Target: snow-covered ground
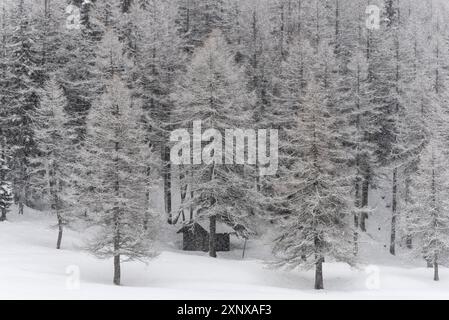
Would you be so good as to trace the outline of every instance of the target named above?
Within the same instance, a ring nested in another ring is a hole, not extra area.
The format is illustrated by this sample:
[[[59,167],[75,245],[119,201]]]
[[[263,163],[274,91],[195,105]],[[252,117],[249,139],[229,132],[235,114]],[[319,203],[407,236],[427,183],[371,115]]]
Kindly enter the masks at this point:
[[[218,259],[213,259],[202,253],[187,253],[175,250],[177,242],[170,243],[161,248],[161,255],[146,265],[138,262],[123,263],[122,276],[123,285],[119,287],[112,285],[112,262],[97,259],[82,251],[79,246],[81,235],[73,231],[66,232],[63,241],[63,249],[59,251],[55,250],[56,231],[52,227],[54,218],[49,215],[27,209],[26,215],[20,217],[13,213],[9,214],[9,221],[0,223],[0,299],[7,299],[181,299],[359,299],[404,298],[441,299],[449,297],[449,269],[441,269],[441,282],[432,282],[432,271],[422,266],[410,267],[410,264],[398,259],[394,260],[381,252],[376,257],[376,262],[383,254],[382,265],[368,266],[371,254],[363,252],[365,264],[356,269],[342,264],[334,263],[325,264],[325,290],[320,292],[313,291],[313,272],[271,270],[259,258],[269,255],[269,245],[265,245],[261,242],[249,242],[246,257],[242,260],[240,242],[234,242],[235,249],[229,253],[221,253]]]

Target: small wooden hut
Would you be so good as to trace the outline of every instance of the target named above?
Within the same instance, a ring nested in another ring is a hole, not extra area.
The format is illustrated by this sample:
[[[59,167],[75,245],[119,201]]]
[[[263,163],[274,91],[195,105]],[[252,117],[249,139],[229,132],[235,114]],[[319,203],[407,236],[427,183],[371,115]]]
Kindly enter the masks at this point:
[[[208,228],[204,222],[193,222],[183,226],[177,233],[183,233],[183,251],[202,251],[207,252],[209,249],[209,235]],[[216,251],[230,251],[230,235],[237,233],[232,228],[225,224],[217,221],[216,230],[215,240],[216,246]]]

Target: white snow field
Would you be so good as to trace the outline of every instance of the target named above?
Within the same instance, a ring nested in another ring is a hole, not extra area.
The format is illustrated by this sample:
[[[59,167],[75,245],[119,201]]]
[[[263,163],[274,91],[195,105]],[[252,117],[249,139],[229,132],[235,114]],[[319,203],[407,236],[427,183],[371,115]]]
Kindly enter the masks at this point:
[[[313,272],[270,270],[263,261],[263,257],[269,257],[269,246],[259,242],[249,242],[244,261],[241,256],[241,244],[235,240],[233,252],[220,254],[218,259],[209,258],[206,253],[186,253],[175,249],[179,243],[173,242],[161,248],[161,255],[145,264],[138,262],[123,263],[121,287],[112,285],[112,261],[98,259],[82,251],[80,247],[81,234],[71,231],[66,232],[63,239],[63,250],[55,250],[56,230],[52,228],[53,216],[28,209],[23,217],[11,212],[8,220],[0,224],[0,299],[7,299],[401,299],[449,299],[449,270],[442,268],[440,282],[432,282],[432,270],[418,265],[412,268],[409,263],[399,260],[393,260],[385,253],[375,256],[377,262],[384,254],[384,264],[370,267],[363,265],[356,269],[343,264],[333,263],[325,264],[325,290],[318,292],[313,289]],[[369,260],[371,254],[362,253]],[[365,250],[374,251],[367,245]]]

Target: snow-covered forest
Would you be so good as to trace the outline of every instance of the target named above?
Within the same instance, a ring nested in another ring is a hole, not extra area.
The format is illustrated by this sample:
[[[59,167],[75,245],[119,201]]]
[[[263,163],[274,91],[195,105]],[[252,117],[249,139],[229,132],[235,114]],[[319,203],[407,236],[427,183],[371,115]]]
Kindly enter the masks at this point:
[[[326,289],[327,271],[335,278],[345,264],[353,271],[365,265],[400,264],[400,269],[421,268],[430,285],[446,275],[449,250],[449,2],[443,0],[0,0],[0,257],[26,238],[31,254],[43,240],[43,224],[52,229],[54,256],[67,249],[108,261],[101,272],[110,273],[114,284],[123,284],[125,262],[166,263],[167,253],[174,264],[194,265],[192,253],[184,252],[195,227],[207,233],[205,248],[196,253],[218,268],[219,263],[231,265],[234,258],[262,266],[274,274],[313,274],[310,288]],[[246,132],[246,150],[218,151],[212,147],[231,128]],[[203,141],[175,151],[172,133],[182,128],[194,134],[201,121]],[[251,144],[262,139],[249,136],[248,130],[277,132],[277,147],[255,148],[259,159],[252,159]],[[262,174],[262,151],[276,152],[277,171],[273,174]],[[238,157],[238,153],[249,160],[238,164],[220,160]],[[170,161],[174,153],[183,157],[183,164]],[[344,271],[351,284],[351,271]]]

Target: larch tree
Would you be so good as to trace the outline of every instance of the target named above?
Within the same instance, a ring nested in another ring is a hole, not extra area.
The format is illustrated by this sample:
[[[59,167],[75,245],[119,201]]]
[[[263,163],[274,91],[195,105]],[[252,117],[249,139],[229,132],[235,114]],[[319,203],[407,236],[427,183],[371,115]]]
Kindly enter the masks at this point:
[[[405,216],[399,216],[398,222],[405,224],[398,227],[398,232],[403,231],[401,235],[408,249],[413,249],[413,238],[407,230],[407,209],[414,201],[411,192],[412,175],[417,171],[421,152],[426,145],[430,131],[426,127],[425,120],[426,114],[424,106],[428,106],[432,91],[426,69],[423,65],[427,65],[424,45],[426,41],[428,29],[422,14],[426,12],[424,3],[407,2],[403,4],[402,10],[404,19],[399,36],[406,41],[401,42],[401,57],[399,66],[401,71],[399,100],[402,107],[396,121],[400,129],[397,138],[397,145],[403,144],[401,153],[406,156],[401,158],[402,168],[400,183],[404,186],[400,190],[399,196],[402,200],[399,204],[399,208]]]
[[[33,30],[30,12],[24,1],[20,0],[12,6],[7,25],[7,41],[5,65],[6,71],[6,89],[10,93],[7,102],[5,119],[3,125],[12,158],[10,169],[15,202],[18,204],[19,214],[23,214],[23,208],[29,198],[29,159],[35,154],[36,150],[33,136],[32,121],[32,114],[39,105],[39,82],[42,76],[40,54],[36,44],[36,35]]]
[[[422,154],[418,170],[414,176],[411,188],[411,193],[414,199],[414,203],[408,207],[407,231],[415,240],[414,250],[418,256],[424,256],[427,261],[430,262],[434,270],[434,280],[439,281],[439,265],[447,261],[449,250],[449,223],[448,182],[447,157],[441,152],[442,146],[435,140],[431,140],[429,144]]]
[[[354,229],[350,223],[354,211],[353,188],[353,177],[348,149],[344,145],[351,131],[349,126],[351,113],[348,106],[347,98],[341,91],[351,84],[347,62],[338,59],[337,50],[346,49],[338,46],[336,40],[331,40],[330,25],[323,22],[320,18],[329,8],[317,4],[308,8],[315,18],[307,28],[311,34],[310,40],[304,37],[293,39],[290,52],[283,68],[280,102],[286,106],[281,144],[280,173],[273,183],[277,192],[270,204],[276,209],[275,219],[279,224],[279,235],[275,241],[274,252],[277,258],[275,266],[293,269],[298,267],[315,268],[315,289],[324,289],[323,264],[325,259],[334,259],[352,264],[354,260]]]
[[[57,220],[58,230],[58,236],[56,244],[57,249],[61,249],[61,244],[64,226],[68,220],[67,215],[71,207],[64,196],[67,193],[63,190],[71,187],[71,167],[70,163],[74,160],[71,143],[74,134],[70,132],[69,119],[70,119],[66,113],[67,101],[61,87],[54,77],[46,83],[44,93],[41,98],[41,102],[40,106],[36,111],[33,117],[33,124],[35,140],[39,151],[39,156],[34,158],[30,161],[32,168],[30,180],[30,188],[37,189],[49,205]]]
[[[235,152],[223,148],[226,129],[247,128],[251,123],[250,111],[252,104],[251,95],[246,91],[243,71],[234,65],[228,48],[222,34],[218,31],[214,31],[209,36],[204,46],[196,51],[192,61],[184,75],[179,78],[173,98],[177,107],[176,112],[176,123],[185,128],[196,131],[195,122],[201,121],[201,125],[205,132],[194,132],[195,136],[201,135],[203,143],[193,138],[193,151],[192,158],[187,153],[185,164],[186,176],[192,176],[192,181],[193,198],[189,201],[194,206],[196,213],[195,220],[201,220],[208,219],[210,224],[210,234],[209,253],[211,257],[216,257],[215,242],[216,223],[220,221],[233,227],[239,224],[245,226],[247,216],[254,204],[251,189],[253,184],[244,173],[246,165],[238,165],[233,161]]]
[[[82,168],[83,179],[81,179],[84,191],[82,201],[89,210],[89,225],[100,228],[94,237],[88,241],[88,250],[102,258],[114,257],[114,284],[121,285],[121,261],[147,258],[156,255],[151,246],[158,219],[147,195],[149,190],[159,183],[156,175],[159,164],[153,151],[145,140],[146,134],[141,122],[142,110],[138,102],[133,99],[130,91],[120,76],[128,66],[126,57],[123,56],[123,48],[113,32],[109,31],[105,35],[98,51],[98,70],[104,74],[103,93],[95,102],[89,113],[87,124],[87,133]],[[155,174],[148,174],[148,167],[152,167]]]
[[[374,160],[374,154],[375,147],[369,139],[376,130],[374,124],[378,114],[367,101],[368,96],[366,92],[368,63],[366,55],[366,40],[365,15],[366,3],[348,1],[335,0],[335,22],[332,26],[334,30],[332,40],[336,62],[331,76],[333,103],[335,111],[333,118],[343,114],[344,121],[339,124],[343,128],[342,147],[348,150],[348,166],[352,169],[354,202],[354,254],[358,254],[359,231],[366,232],[366,222],[370,210],[368,206],[368,199],[370,167]],[[355,12],[356,19],[352,19]]]
[[[286,267],[292,269],[299,267],[310,268],[315,267],[315,289],[324,289],[323,272],[323,263],[325,258],[352,263],[353,259],[352,240],[353,230],[349,223],[353,202],[350,192],[350,181],[344,173],[346,154],[339,149],[339,136],[333,129],[332,119],[329,117],[322,85],[318,82],[309,82],[302,108],[295,116],[295,126],[286,130],[287,136],[283,149],[283,157],[291,158],[290,165],[281,167],[278,185],[280,192],[278,200],[287,213],[278,216],[280,227],[280,233],[275,242],[274,252],[278,259],[274,264],[278,267]]]
[[[7,217],[7,214],[12,203],[12,186],[9,177],[10,172],[9,165],[11,162],[9,147],[7,143],[6,131],[1,129],[0,130],[0,208],[1,212],[0,221],[5,221]],[[7,104],[10,93],[7,89],[8,84],[6,81],[6,74],[7,70],[6,57],[6,12],[5,5],[3,5],[1,14],[0,55],[0,128],[3,128],[7,124],[3,122],[7,115]]]
[[[90,211],[90,224],[100,228],[95,237],[89,240],[88,249],[94,254],[102,258],[114,257],[114,284],[120,285],[121,278],[120,265],[122,260],[144,259],[155,255],[151,248],[151,240],[154,235],[157,220],[146,196],[148,188],[158,182],[155,178],[147,175],[147,168],[150,161],[154,158],[148,145],[143,144],[145,133],[140,124],[140,111],[138,105],[133,105],[129,91],[118,77],[114,76],[106,86],[105,91],[89,113],[85,160],[92,170],[87,175],[87,185],[91,188],[83,201],[87,203]]]

